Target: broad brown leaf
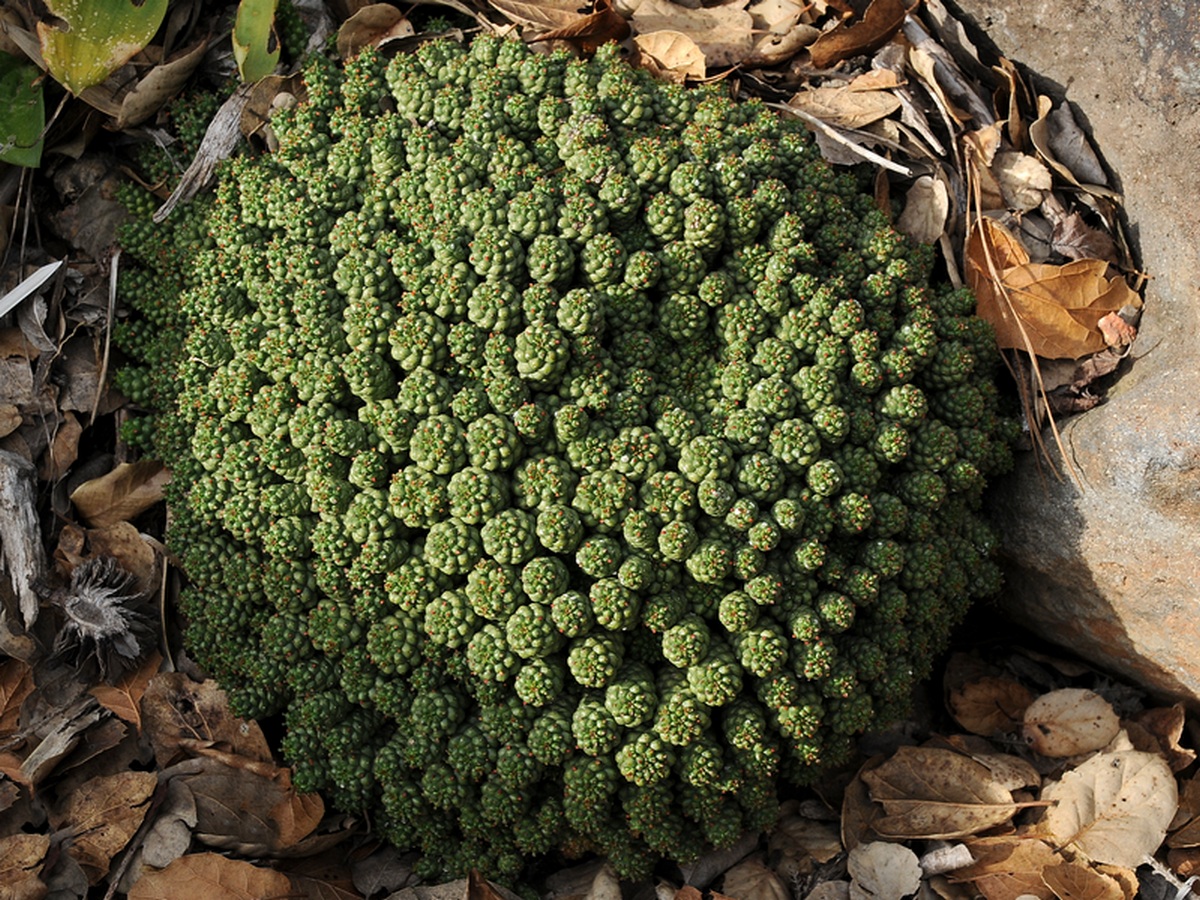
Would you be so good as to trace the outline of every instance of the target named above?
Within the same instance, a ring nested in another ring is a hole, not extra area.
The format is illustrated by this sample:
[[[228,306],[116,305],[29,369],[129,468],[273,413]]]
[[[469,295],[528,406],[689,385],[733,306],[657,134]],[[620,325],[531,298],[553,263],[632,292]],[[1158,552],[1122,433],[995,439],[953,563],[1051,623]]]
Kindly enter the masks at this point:
[[[93,886],[107,874],[113,857],[125,847],[141,825],[149,808],[149,800],[155,789],[157,778],[156,773],[127,771],[115,775],[92,778],[67,797],[61,808],[50,817],[55,829],[72,831],[73,837],[67,850],[79,863]]]
[[[1013,900],[1024,895],[1053,900],[1054,895],[1042,880],[1041,873],[1046,867],[1058,864],[1062,859],[1049,845],[1039,839],[1014,835],[1007,835],[966,841],[976,863],[953,872],[949,875],[954,882],[973,882],[976,888],[989,900]]]
[[[1096,754],[1043,791],[1043,798],[1053,803],[1042,820],[1042,826],[1059,846],[1068,846],[1094,861],[1132,867],[1139,865],[1146,856],[1157,850],[1176,811],[1178,798],[1175,780],[1168,766],[1159,756],[1133,750]]]
[[[178,900],[182,897],[202,897],[206,900],[259,900],[291,896],[291,881],[283,873],[246,862],[234,860],[212,853],[202,853],[181,857],[162,870],[147,872],[135,883],[127,894],[128,900]]]
[[[1028,256],[1013,236],[998,224],[986,218],[971,233],[967,243],[965,265],[967,283],[978,299],[978,313],[994,326],[999,347],[1028,350],[1038,356],[1054,359],[1075,359],[1105,349],[1106,343],[1097,323],[1106,315],[1128,305],[1141,306],[1140,299],[1120,277],[1106,278],[1107,263],[1101,260],[1080,260],[1061,265],[1027,263]]]
[[[19,833],[0,839],[0,892],[0,896],[11,897],[15,900],[39,900],[47,894],[47,888],[39,876],[45,863],[45,859],[51,843],[48,835]]]
[[[256,722],[235,717],[229,708],[227,697],[214,681],[196,682],[181,673],[161,673],[151,679],[142,700],[142,712],[145,731],[149,736],[159,765],[164,767],[179,750],[182,741],[195,740],[221,746],[229,751],[254,760],[271,763],[272,757],[269,745]]]
[[[120,113],[113,127],[119,132],[145,122],[181,92],[204,57],[209,45],[208,38],[203,38],[191,46],[175,53],[171,59],[149,70],[121,100]]]
[[[789,105],[835,126],[852,129],[859,129],[891,114],[900,108],[901,104],[895,94],[882,90],[860,91],[851,89],[847,86],[823,86],[797,92],[789,101]]]
[[[163,489],[171,477],[161,463],[151,460],[141,460],[134,463],[121,463],[110,473],[82,484],[71,493],[71,499],[82,518],[95,528],[133,519],[163,499]]]
[[[631,21],[635,34],[644,35],[663,30],[679,32],[688,36],[702,50],[709,67],[722,67],[740,64],[753,50],[756,41],[753,18],[744,8],[745,2],[729,3],[717,6],[692,9],[664,0],[641,0],[634,10]]]
[[[594,11],[567,25],[539,34],[538,40],[562,40],[575,44],[586,53],[594,52],[601,45],[611,41],[622,41],[630,35],[630,28],[626,19],[613,9],[611,0],[597,0]]]
[[[1196,752],[1179,744],[1186,722],[1186,712],[1181,702],[1169,707],[1159,707],[1144,711],[1135,716],[1135,721],[1149,732],[1158,742],[1159,750],[1167,760],[1173,772],[1178,772],[1188,767],[1196,758]]]
[[[580,11],[585,4],[577,0],[508,0],[489,0],[489,5],[517,24],[529,26],[542,30],[549,30],[570,27],[588,15]]]
[[[1110,703],[1098,694],[1087,689],[1067,688],[1050,692],[1037,698],[1026,708],[1023,718],[1022,734],[1026,742],[1035,752],[1047,757],[1062,758],[1098,750],[1107,746],[1120,731],[1120,721]]]
[[[777,873],[757,859],[750,858],[735,865],[725,873],[722,892],[727,897],[736,900],[790,900],[791,895],[787,886]]]
[[[337,46],[339,56],[343,59],[353,58],[366,46],[379,46],[390,40],[411,36],[415,33],[412,24],[400,9],[388,3],[374,3],[358,10],[342,24],[338,31]]]
[[[987,737],[1014,731],[1021,721],[1025,710],[1033,700],[1033,694],[1017,681],[1005,677],[989,675],[973,680],[950,692],[948,702],[951,714],[962,727],[975,734]]]
[[[837,856],[843,850],[838,829],[832,824],[793,814],[782,817],[770,833],[768,847],[775,869],[786,878],[810,875],[817,864],[824,864]]]
[[[893,756],[876,769],[863,773],[863,780],[868,785],[872,799],[883,806],[887,816],[873,823],[874,830],[883,837],[945,839],[969,836],[1009,820],[1021,806],[1013,802],[1011,792],[997,785],[989,769],[975,760],[949,750],[935,748],[901,747]]]
[[[1114,879],[1082,863],[1065,861],[1056,865],[1043,868],[1042,875],[1044,882],[1060,900],[1125,900],[1125,895],[1119,883]]]
[[[815,41],[810,48],[813,67],[820,69],[829,68],[841,61],[859,55],[872,53],[890,40],[901,27],[908,10],[904,0],[872,0],[862,18],[855,22],[841,21]]]
[[[1056,108],[1048,96],[1038,96],[1037,101],[1038,119],[1028,128],[1031,142],[1046,162],[1067,180],[1091,193],[1112,198],[1119,196],[1107,187],[1107,178],[1097,156],[1085,134],[1075,121],[1069,105],[1063,103]]]
[[[137,669],[129,672],[114,684],[100,684],[91,688],[89,692],[106,708],[123,720],[131,724],[140,732],[142,725],[140,702],[150,681],[158,671],[164,657],[155,650]]]
[[[662,30],[643,35],[638,35],[633,39],[638,52],[638,64],[659,78],[679,84],[689,80],[700,80],[705,77],[707,69],[704,53],[689,36],[675,31]]]
[[[16,658],[9,658],[0,663],[0,738],[6,737],[18,730],[21,704],[34,689],[33,671],[29,664]]]

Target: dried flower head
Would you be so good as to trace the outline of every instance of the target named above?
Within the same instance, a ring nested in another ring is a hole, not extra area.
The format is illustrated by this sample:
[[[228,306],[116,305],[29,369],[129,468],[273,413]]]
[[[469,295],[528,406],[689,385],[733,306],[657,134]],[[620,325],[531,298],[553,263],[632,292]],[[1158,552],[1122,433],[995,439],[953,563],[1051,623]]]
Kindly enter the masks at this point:
[[[52,658],[74,665],[83,674],[90,674],[93,666],[100,678],[106,681],[114,680],[136,665],[152,647],[155,639],[153,616],[145,601],[145,595],[137,587],[135,577],[124,569],[111,557],[98,557],[84,562],[73,571],[70,588],[57,599],[66,619],[55,640]]]

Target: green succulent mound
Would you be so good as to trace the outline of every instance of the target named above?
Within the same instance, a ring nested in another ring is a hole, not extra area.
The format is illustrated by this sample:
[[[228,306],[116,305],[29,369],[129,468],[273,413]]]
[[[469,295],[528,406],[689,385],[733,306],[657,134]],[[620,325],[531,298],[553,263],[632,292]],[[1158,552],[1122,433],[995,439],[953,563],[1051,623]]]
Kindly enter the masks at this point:
[[[318,63],[307,70],[308,102],[274,119],[279,152],[229,165],[213,203],[196,206],[169,231],[135,223],[127,241],[150,268],[125,280],[145,316],[123,339],[152,365],[121,376],[134,398],[159,410],[151,440],[174,470],[172,543],[192,579],[183,597],[191,653],[227,686],[243,714],[284,714],[283,748],[301,789],[324,789],[341,808],[365,810],[396,845],[423,849],[427,875],[479,868],[502,878],[551,848],[599,849],[630,874],[664,856],[682,861],[773,819],[778,781],[801,783],[848,758],[855,733],[899,713],[972,599],[996,589],[990,532],[977,513],[986,478],[1007,467],[1012,423],[998,415],[993,339],[965,293],[929,285],[930,255],[901,238],[848,177],[831,172],[800,127],[757,104],[654,82],[604,49],[591,61],[531,54],[521,44],[480,36],[468,47],[437,41],[387,63],[366,51],[343,71]]]

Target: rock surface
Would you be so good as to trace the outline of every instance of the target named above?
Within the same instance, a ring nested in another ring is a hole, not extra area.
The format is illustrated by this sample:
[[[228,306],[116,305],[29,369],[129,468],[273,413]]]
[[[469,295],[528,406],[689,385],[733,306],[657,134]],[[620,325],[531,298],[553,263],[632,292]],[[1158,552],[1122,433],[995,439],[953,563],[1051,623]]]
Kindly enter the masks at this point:
[[[1030,454],[994,493],[1009,570],[1006,608],[1017,620],[1101,666],[1162,694],[1200,705],[1200,353],[1200,178],[1200,19],[1195,2],[1131,4],[1120,0],[1059,0],[1056,4],[1014,0],[960,0],[958,7],[984,31],[1002,53],[1037,76],[1038,91],[1071,100],[1117,178],[1144,269],[1152,278],[1131,369],[1109,394],[1108,403],[1068,421],[1061,439],[1079,480],[1054,480]]]

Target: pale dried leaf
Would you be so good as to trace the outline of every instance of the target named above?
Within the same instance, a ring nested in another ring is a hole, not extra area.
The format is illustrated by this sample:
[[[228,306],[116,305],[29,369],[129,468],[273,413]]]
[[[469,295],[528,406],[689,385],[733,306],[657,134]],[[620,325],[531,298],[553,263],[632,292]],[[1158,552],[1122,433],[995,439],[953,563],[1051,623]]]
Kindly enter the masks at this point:
[[[1051,847],[1040,839],[1015,835],[1005,835],[971,840],[966,843],[976,861],[971,865],[955,871],[950,876],[954,882],[971,882],[989,900],[1013,900],[1025,896],[1054,900],[1052,892],[1044,884],[1041,874],[1046,867],[1058,864],[1062,859]]]
[[[122,569],[134,576],[137,589],[147,595],[159,587],[159,567],[155,549],[146,536],[130,523],[122,521],[105,527],[87,530],[86,537],[92,556],[109,556],[114,558]]]
[[[1086,137],[1075,122],[1068,106],[1062,105],[1055,109],[1050,97],[1038,96],[1037,101],[1038,118],[1029,128],[1030,140],[1047,164],[1071,183],[1090,193],[1119,200],[1119,195],[1107,187],[1107,179],[1099,162]]]
[[[810,49],[813,66],[819,69],[829,68],[841,61],[856,56],[872,53],[891,39],[903,24],[907,9],[903,0],[873,0],[860,20],[852,22],[843,20],[821,36]]]
[[[125,674],[122,678],[112,684],[99,684],[91,688],[89,692],[106,708],[123,720],[131,724],[140,732],[142,721],[140,703],[150,681],[158,671],[163,659],[161,654],[156,649],[142,663],[138,668]]]
[[[38,473],[40,480],[55,483],[62,479],[79,458],[79,442],[83,432],[83,426],[73,412],[68,410],[63,412],[63,418],[42,458]]]
[[[835,825],[818,821],[799,815],[786,815],[776,824],[769,837],[768,850],[775,861],[774,867],[783,876],[789,879],[799,876],[811,874],[817,864],[824,864],[841,853],[842,846],[838,829]]]
[[[633,39],[640,56],[639,63],[658,77],[677,83],[682,83],[689,79],[696,80],[704,79],[706,72],[706,63],[704,53],[692,39],[685,34],[675,31],[664,30],[646,34],[639,34]]]
[[[757,859],[750,858],[739,863],[725,873],[722,892],[727,897],[742,900],[792,900],[787,886],[777,873]]]
[[[1176,784],[1168,765],[1157,755],[1130,750],[1095,755],[1045,789],[1042,797],[1056,804],[1048,808],[1042,825],[1058,844],[1068,846],[1096,862],[1135,867],[1160,846],[1177,808],[1178,797]]]
[[[226,747],[232,752],[253,760],[272,763],[272,752],[257,722],[236,717],[229,709],[227,697],[214,680],[196,683],[182,673],[159,673],[152,679],[142,699],[142,712],[145,732],[149,736],[159,765],[166,765],[178,752],[183,741],[196,740]]]
[[[898,229],[918,243],[933,243],[944,233],[949,209],[949,194],[945,183],[942,179],[929,175],[918,177],[905,196],[905,205],[897,223]]]
[[[170,100],[178,95],[203,59],[208,47],[208,38],[203,38],[193,46],[175,54],[174,58],[151,69],[121,100],[120,112],[113,127],[118,131],[122,131],[147,121]]]
[[[806,895],[803,900],[850,900],[850,883],[846,881],[830,881],[821,883]]]
[[[805,11],[805,5],[794,0],[754,0],[747,10],[752,18],[754,29],[765,31],[778,35],[784,35],[793,30],[798,24]]]
[[[40,877],[51,842],[48,835],[18,833],[0,839],[0,892],[0,896],[11,897],[15,900],[39,900],[46,895],[47,889]]]
[[[489,5],[516,23],[546,30],[550,30],[569,27],[587,16],[580,11],[585,6],[576,0],[489,0]]]
[[[892,757],[877,768],[862,774],[874,802],[882,804],[887,815],[873,824],[874,830],[882,837],[948,839],[968,836],[1010,820],[1020,806],[1013,802],[1011,793],[998,785],[987,767],[976,761],[953,751],[936,748],[900,747]]]
[[[337,46],[339,56],[344,59],[354,58],[362,48],[369,46],[379,46],[391,40],[412,36],[415,32],[411,23],[401,9],[386,3],[373,3],[358,10],[342,24],[338,31]]]
[[[108,474],[84,483],[72,492],[71,499],[82,518],[95,528],[131,520],[163,499],[163,491],[170,478],[170,474],[161,463],[153,460],[140,460],[133,463],[121,463]]]
[[[10,658],[0,662],[0,739],[10,736],[18,730],[21,704],[34,689],[33,671],[29,664],[20,659]]]
[[[1125,894],[1117,880],[1082,863],[1065,861],[1054,866],[1048,866],[1042,870],[1043,880],[1060,900],[1125,900]]]
[[[1027,212],[1040,206],[1046,194],[1052,188],[1052,177],[1050,171],[1034,157],[1014,151],[1003,151],[997,153],[992,163],[991,169],[1008,209],[1020,212]]]
[[[949,692],[948,703],[951,714],[962,727],[974,734],[989,737],[1014,731],[1022,720],[1025,710],[1033,700],[1033,694],[1017,681],[1006,677],[986,675],[966,683]]]
[[[149,808],[149,800],[155,789],[157,778],[156,773],[128,771],[114,775],[92,778],[67,797],[61,809],[51,815],[51,822],[57,830],[69,830],[74,836],[67,850],[79,863],[88,877],[89,884],[94,885],[107,874],[113,857],[125,847],[141,825]]]
[[[852,879],[850,890],[851,900],[868,900],[872,898],[894,898],[906,896],[915,892],[921,884],[922,874],[917,856],[912,850],[899,844],[877,841],[857,846],[849,854],[846,866]]]
[[[1004,233],[1011,244],[1017,243],[999,224],[983,219],[988,238],[981,238],[981,228],[973,228],[966,250],[966,281],[978,298],[978,313],[993,325],[999,347],[1023,349],[1049,359],[1076,359],[1105,348],[1104,338],[1097,325],[1101,318],[1126,306],[1140,307],[1141,300],[1120,277],[1106,278],[1107,264],[1101,260],[1079,260],[1061,266],[1030,263],[1006,268],[999,264],[994,275],[989,269],[986,250],[990,242],[993,262],[1000,263],[1005,257],[1001,243],[993,240],[994,234]]]
[[[43,265],[21,281],[18,285],[0,296],[0,319],[4,316],[29,296],[36,294],[58,271],[63,265],[66,260],[60,260]]]
[[[597,871],[583,900],[621,900],[621,893],[620,880],[616,872],[610,864],[605,864]],[[468,900],[501,900],[493,888],[491,897],[482,897],[472,898],[469,895]]]
[[[135,883],[127,894],[128,900],[177,900],[181,897],[203,896],[207,900],[261,900],[265,898],[290,896],[291,882],[284,873],[211,853],[182,856],[164,869],[147,872]]]
[[[9,403],[0,403],[0,439],[6,436],[20,427],[23,421],[23,417],[18,407]]]
[[[767,67],[776,65],[791,59],[802,49],[810,45],[820,34],[819,30],[811,26],[799,24],[783,34],[768,32],[759,37],[752,49],[741,62],[746,67],[760,66]]]
[[[739,64],[752,52],[755,42],[753,17],[744,9],[746,0],[740,0],[715,7],[691,9],[663,0],[642,0],[634,11],[631,21],[635,34],[645,35],[658,31],[673,31],[685,34],[700,48],[710,66],[722,67]]]
[[[854,91],[845,86],[833,87],[826,86],[797,92],[789,101],[789,106],[807,113],[837,127],[858,129],[889,115],[900,108],[900,102],[892,93],[885,91]]]
[[[1041,783],[1041,776],[1033,765],[1023,758],[1010,754],[992,753],[972,754],[972,758],[985,765],[992,773],[998,785],[1012,792],[1027,787],[1039,787]]]
[[[1085,689],[1067,688],[1050,692],[1037,698],[1024,711],[1022,737],[1035,753],[1054,758],[1067,757],[1098,750],[1107,746],[1120,731],[1119,718],[1109,702],[1096,693]]]

